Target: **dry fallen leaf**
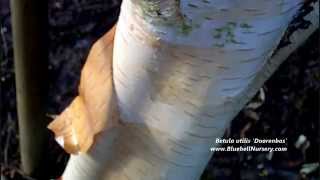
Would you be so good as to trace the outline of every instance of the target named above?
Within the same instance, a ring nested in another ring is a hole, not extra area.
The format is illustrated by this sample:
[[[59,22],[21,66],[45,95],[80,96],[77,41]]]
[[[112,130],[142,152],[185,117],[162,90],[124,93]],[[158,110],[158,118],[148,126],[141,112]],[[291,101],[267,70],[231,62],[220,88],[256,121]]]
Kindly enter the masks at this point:
[[[91,49],[86,62],[82,70],[79,88],[79,95],[72,102],[51,124],[47,127],[53,131],[59,144],[69,153],[76,154],[80,152],[87,152],[94,142],[95,135],[102,131],[116,126],[118,122],[116,117],[117,111],[113,86],[112,73],[113,39],[114,41],[115,26],[106,34],[95,43]]]

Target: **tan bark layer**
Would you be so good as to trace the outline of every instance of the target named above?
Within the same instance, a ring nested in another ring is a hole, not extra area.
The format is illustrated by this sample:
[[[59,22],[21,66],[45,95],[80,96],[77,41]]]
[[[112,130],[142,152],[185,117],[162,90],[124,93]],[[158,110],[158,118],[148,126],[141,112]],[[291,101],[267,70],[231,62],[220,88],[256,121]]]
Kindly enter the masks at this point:
[[[79,95],[72,102],[48,127],[50,129],[54,132],[58,141],[68,153],[76,154],[80,152],[87,152],[93,143],[96,134],[100,133],[103,130],[110,129],[117,125],[117,118],[115,118],[117,109],[117,105],[115,99],[112,76],[112,60],[113,42],[115,30],[115,27],[94,44],[90,52],[81,74],[79,89]]]

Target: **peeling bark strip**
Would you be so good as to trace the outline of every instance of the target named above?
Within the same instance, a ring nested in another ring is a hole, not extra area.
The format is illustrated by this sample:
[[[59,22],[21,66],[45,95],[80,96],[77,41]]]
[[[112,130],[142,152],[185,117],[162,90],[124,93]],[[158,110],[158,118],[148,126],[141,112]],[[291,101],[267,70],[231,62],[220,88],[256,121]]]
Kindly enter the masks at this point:
[[[108,130],[117,125],[117,118],[114,116],[117,111],[117,106],[115,100],[112,77],[112,60],[113,42],[115,27],[101,38],[93,45],[83,69],[81,75],[79,90],[79,95],[72,102],[48,127],[50,129],[54,132],[58,142],[68,153],[77,154],[80,152],[84,153],[87,152],[94,142],[95,136],[103,130]]]
[[[122,5],[122,9],[116,32],[113,54],[113,78],[121,122],[118,126],[102,132],[97,138],[95,143],[88,153],[81,153],[77,156],[72,155],[71,159],[63,176],[65,180],[89,180],[93,179],[118,180],[126,179],[143,180],[163,179],[174,180],[184,179],[189,180],[199,179],[201,174],[212,154],[209,148],[215,145],[215,138],[222,136],[225,127],[286,57],[317,28],[319,15],[314,11],[308,18],[314,23],[310,29],[294,35],[293,44],[280,50],[270,59],[271,55],[278,44],[290,21],[301,5],[301,0],[214,0],[199,1],[193,0],[181,1],[180,12],[192,28],[188,33],[181,33],[179,25],[164,24],[157,20],[151,9],[147,19],[136,10],[142,5],[135,1],[125,0]],[[160,5],[162,1],[147,1]]]

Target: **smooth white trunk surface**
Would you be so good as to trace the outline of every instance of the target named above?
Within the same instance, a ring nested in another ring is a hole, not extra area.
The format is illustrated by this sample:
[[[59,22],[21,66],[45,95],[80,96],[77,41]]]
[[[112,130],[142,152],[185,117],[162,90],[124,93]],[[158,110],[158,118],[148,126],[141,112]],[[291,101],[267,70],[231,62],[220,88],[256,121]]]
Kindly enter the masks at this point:
[[[319,15],[314,13],[310,16],[316,24],[301,34],[293,36],[293,44],[283,49],[270,60],[268,60],[278,44],[290,21],[301,5],[301,0],[209,0],[203,1],[187,0],[179,2],[166,0],[160,2],[156,1],[148,1],[124,0],[116,32],[113,63],[113,77],[122,123],[119,128],[104,133],[98,138],[97,142],[89,153],[72,157],[64,174],[63,178],[69,180],[116,179],[151,180],[155,179],[190,180],[198,179],[211,156],[210,148],[215,146],[215,138],[221,137],[226,127],[246,103],[255,93],[281,62],[302,42],[312,33],[317,26],[317,19]]]

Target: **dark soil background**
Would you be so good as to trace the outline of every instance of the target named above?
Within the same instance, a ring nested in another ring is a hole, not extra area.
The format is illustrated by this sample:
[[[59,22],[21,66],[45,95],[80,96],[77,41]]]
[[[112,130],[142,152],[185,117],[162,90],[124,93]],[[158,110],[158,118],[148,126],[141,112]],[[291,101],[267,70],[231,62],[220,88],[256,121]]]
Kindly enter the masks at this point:
[[[207,180],[212,179],[241,179],[245,180],[260,179],[319,179],[319,164],[309,164],[313,163],[319,163],[319,150],[320,138],[319,134],[320,70],[319,45],[319,30],[310,39],[283,64],[244,110],[240,113],[226,132],[225,137],[239,138],[244,137],[252,138],[256,137],[265,138],[287,138],[288,152],[277,152],[272,154],[259,152],[231,152],[215,153],[207,167],[201,179]],[[91,45],[109,29],[116,21],[119,11],[120,0],[49,0],[49,64],[48,68],[50,75],[47,112],[49,116],[59,114],[71,101],[76,95],[79,81],[80,71]],[[1,180],[17,179],[33,179],[24,175],[20,169],[19,150],[18,142],[19,138],[17,119],[13,62],[12,38],[10,20],[9,0],[0,0],[0,142],[1,152],[0,150]],[[69,158],[51,137],[48,147],[48,167],[45,167],[52,178],[57,177],[61,174]],[[301,147],[296,147],[295,143],[303,135],[306,139]],[[311,170],[314,166],[315,170],[309,173],[301,173],[300,170]],[[306,164],[311,167],[305,168]]]

